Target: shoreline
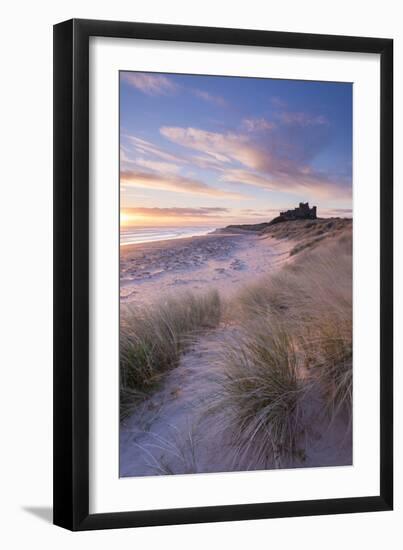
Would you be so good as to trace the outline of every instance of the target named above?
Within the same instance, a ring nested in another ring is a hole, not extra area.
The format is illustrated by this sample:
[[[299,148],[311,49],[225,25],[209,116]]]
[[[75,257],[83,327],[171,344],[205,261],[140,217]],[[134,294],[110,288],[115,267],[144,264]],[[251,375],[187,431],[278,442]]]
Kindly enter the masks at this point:
[[[233,237],[237,235],[237,233],[225,232],[227,233],[220,233],[212,232],[207,234],[179,237],[165,239],[161,239],[153,241],[147,241],[136,243],[120,243],[120,247],[124,249],[124,253],[129,252],[138,248],[139,247],[150,246],[150,248],[155,248],[152,246],[159,247],[164,243],[168,245],[175,243],[182,243],[186,241],[190,241],[201,238],[202,239],[212,237]],[[122,257],[122,249],[120,254]]]
[[[295,243],[291,241],[269,239],[255,233],[237,232],[216,233],[126,245],[120,247],[120,303],[132,303],[150,304],[156,297],[156,284],[158,297],[165,294],[176,293],[180,290],[197,291],[215,288],[225,297],[243,284],[274,270],[288,259],[290,251]]]
[[[184,231],[175,227],[163,227],[162,230],[166,231],[161,233],[161,228],[143,227],[145,228],[140,228],[134,233],[137,239],[141,237],[140,233],[145,240],[138,240],[131,242],[125,242],[120,239],[120,246],[124,247],[141,244],[146,244],[156,242],[170,241],[209,235],[218,230],[214,227],[203,227],[197,228],[195,227],[190,230]],[[131,232],[121,228],[120,238],[128,236]]]

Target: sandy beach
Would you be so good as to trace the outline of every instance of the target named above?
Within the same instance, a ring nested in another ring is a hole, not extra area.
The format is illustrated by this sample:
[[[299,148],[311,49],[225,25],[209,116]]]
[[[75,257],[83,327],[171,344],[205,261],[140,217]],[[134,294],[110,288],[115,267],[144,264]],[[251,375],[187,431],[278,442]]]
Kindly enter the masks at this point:
[[[231,455],[223,444],[222,435],[212,428],[211,419],[206,413],[207,400],[216,392],[221,373],[214,363],[219,344],[227,336],[232,334],[233,328],[222,322],[217,330],[207,332],[197,339],[181,360],[179,366],[166,376],[161,388],[139,405],[121,427],[120,476],[155,475],[169,473],[211,472],[234,468]],[[241,231],[225,233],[214,233],[202,236],[121,246],[120,293],[122,306],[147,307],[162,300],[164,296],[180,297],[183,292],[202,293],[211,289],[218,290],[221,299],[229,302],[232,295],[244,285],[275,271],[287,261],[294,242],[274,239],[251,232]],[[227,445],[232,437],[227,433]]]
[[[271,239],[252,232],[240,232],[238,233],[214,233],[202,236],[122,246],[120,252],[120,293],[121,303],[148,304],[166,294],[177,294],[182,290],[203,291],[210,287],[217,289],[223,297],[227,297],[245,283],[276,269],[286,261],[293,243],[289,241]]]
[[[297,387],[299,416],[303,426],[297,430],[294,443],[296,450],[291,456],[276,457],[275,449],[258,452],[259,444],[267,439],[267,433],[257,424],[249,437],[243,426],[239,433],[239,403],[253,403],[255,399],[267,400],[267,396],[257,397],[267,373],[267,354],[275,343],[269,344],[273,328],[261,307],[266,302],[272,309],[280,302],[280,312],[289,332],[295,332],[294,315],[300,319],[296,332],[305,330],[306,318],[303,310],[292,313],[293,301],[300,307],[300,297],[305,295],[321,315],[326,315],[335,303],[349,303],[351,288],[351,247],[351,224],[349,220],[318,221],[314,223],[286,224],[258,232],[237,230],[173,240],[121,246],[121,313],[134,312],[134,324],[138,312],[148,312],[149,320],[142,321],[127,342],[142,341],[141,348],[136,348],[140,367],[149,346],[153,354],[157,352],[153,331],[166,331],[183,314],[199,317],[197,297],[217,291],[221,313],[216,320],[216,307],[207,306],[199,329],[184,336],[186,345],[166,371],[162,370],[151,390],[146,387],[137,394],[129,394],[129,413],[122,419],[120,437],[120,476],[133,476],[220,472],[237,470],[350,465],[352,461],[351,422],[348,412],[333,413],[330,424],[327,413],[328,379],[316,383],[306,368],[308,359],[302,359]],[[268,345],[267,351],[263,351],[264,371],[259,373],[259,359],[249,374],[248,359],[238,374],[231,374],[249,341],[254,342],[248,354]],[[337,325],[337,331],[346,324],[346,343],[340,343],[340,368],[349,370],[349,309],[344,320]],[[228,385],[232,375],[241,382],[247,376],[259,382],[248,400],[244,394]],[[164,347],[155,367],[164,362],[169,349]],[[229,365],[225,349],[238,350]],[[306,279],[293,270],[298,264],[302,267]],[[264,290],[277,280],[273,295]],[[333,289],[335,269],[340,271],[337,284]],[[190,295],[196,297],[192,305],[186,305]],[[328,391],[333,392],[333,370]],[[263,340],[256,347],[261,329]],[[336,262],[330,270],[329,262]]]

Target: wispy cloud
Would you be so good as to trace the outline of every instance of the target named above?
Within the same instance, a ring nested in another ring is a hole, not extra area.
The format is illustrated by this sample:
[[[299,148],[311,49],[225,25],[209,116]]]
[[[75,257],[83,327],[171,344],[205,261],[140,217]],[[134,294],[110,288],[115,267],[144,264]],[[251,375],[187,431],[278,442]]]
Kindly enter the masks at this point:
[[[167,151],[146,140],[136,137],[137,136],[126,135],[125,137],[129,140],[136,150],[142,153],[146,154],[150,154],[166,161],[171,161],[176,163],[180,163],[185,162],[185,158]]]
[[[229,132],[224,134],[222,133],[212,132],[190,127],[186,128],[178,127],[162,127],[159,132],[170,141],[188,148],[196,150],[210,156],[219,161],[225,163],[236,160],[240,160],[244,164],[249,165],[253,162],[248,156],[253,155],[254,151],[248,144],[248,137]]]
[[[169,77],[159,74],[136,72],[124,72],[122,75],[122,79],[138,90],[150,96],[163,95],[175,93],[178,89],[178,87]]]
[[[198,88],[187,87],[177,83],[169,76],[157,73],[129,72],[122,72],[122,79],[136,89],[149,96],[172,95],[179,93],[190,93],[197,98],[221,107],[227,107],[229,103],[222,97]]]
[[[143,169],[160,172],[166,172],[175,174],[179,172],[181,168],[180,164],[169,161],[176,158],[150,144],[148,148],[139,147],[141,148],[134,147],[135,151],[134,157],[131,153],[134,152],[121,145],[120,150],[120,159],[121,167],[129,167],[132,169]],[[136,156],[139,154],[147,156],[152,158],[144,158],[141,156]],[[161,160],[161,157],[168,159],[166,160]]]
[[[120,182],[126,186],[173,191],[180,193],[184,193],[214,197],[218,198],[241,199],[248,198],[245,195],[211,187],[205,183],[191,178],[183,177],[179,175],[173,175],[144,172],[132,170],[122,170],[120,174]]]
[[[282,99],[280,97],[274,96],[270,99],[270,101],[273,107],[280,109],[284,109],[287,107],[287,103]]]
[[[176,217],[193,217],[201,218],[216,217],[229,212],[228,208],[214,207],[202,207],[196,208],[174,207],[169,208],[151,207],[133,207],[131,208],[124,208],[124,213],[149,217],[169,218]]]
[[[151,171],[172,174],[178,174],[181,168],[178,164],[176,164],[169,162],[159,161],[148,159],[141,158],[137,158],[131,163],[136,165],[137,167],[144,168]]]
[[[314,198],[344,198],[350,195],[350,186],[332,180],[324,173],[302,170],[296,171],[290,169],[289,173],[282,173],[270,175],[262,175],[251,171],[239,169],[225,170],[220,177],[221,181],[238,183],[242,183],[246,185],[251,185],[268,190],[302,195]]]
[[[282,111],[278,116],[284,124],[289,125],[299,125],[305,127],[328,124],[328,120],[322,115],[312,115],[308,113],[298,112]]]
[[[319,212],[320,216],[327,217],[345,217],[350,218],[353,214],[353,210],[350,208],[321,208]]]
[[[162,127],[159,133],[172,142],[201,153],[198,158],[206,159],[211,158],[215,162],[209,167],[218,171],[220,181],[239,183],[263,188],[268,190],[336,198],[351,196],[351,182],[349,177],[341,178],[334,174],[313,168],[311,163],[326,146],[329,140],[328,124],[324,117],[300,113],[283,112],[277,124],[273,125],[262,119],[247,120],[248,132],[244,133],[224,132],[213,132],[191,127]]]
[[[276,127],[275,123],[267,120],[264,118],[245,118],[242,123],[248,132],[254,132],[259,131],[270,130]]]
[[[191,90],[193,94],[193,95],[203,100],[217,105],[221,107],[227,107],[228,105],[227,101],[223,98],[222,97],[208,92],[200,89],[193,89]]]

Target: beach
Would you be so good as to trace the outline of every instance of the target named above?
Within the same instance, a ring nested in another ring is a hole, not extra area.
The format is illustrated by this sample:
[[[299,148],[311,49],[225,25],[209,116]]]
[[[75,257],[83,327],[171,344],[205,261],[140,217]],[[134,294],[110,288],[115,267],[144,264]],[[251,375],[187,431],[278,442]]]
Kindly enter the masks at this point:
[[[334,219],[283,223],[257,232],[235,228],[192,237],[121,246],[121,382],[120,477],[303,467],[342,466],[352,464],[352,443],[350,398],[351,388],[351,220]],[[281,403],[291,398],[272,413],[265,403]],[[263,422],[256,412],[263,408],[269,416]],[[270,435],[271,427],[278,424],[276,435]],[[284,442],[278,433],[286,434]]]
[[[223,297],[227,297],[243,284],[278,268],[287,258],[293,242],[270,239],[252,232],[239,231],[231,233],[218,232],[200,236],[127,245],[120,247],[120,303],[146,304],[158,299],[164,294],[178,294],[182,290],[203,291],[210,287],[217,289]]]

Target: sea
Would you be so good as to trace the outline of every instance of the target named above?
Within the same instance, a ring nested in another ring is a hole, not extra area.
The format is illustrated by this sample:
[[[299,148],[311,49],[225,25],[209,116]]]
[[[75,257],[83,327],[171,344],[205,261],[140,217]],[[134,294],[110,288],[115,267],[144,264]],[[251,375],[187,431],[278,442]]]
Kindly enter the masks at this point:
[[[171,240],[180,238],[205,235],[215,230],[217,227],[207,226],[203,227],[199,226],[161,227],[142,227],[137,226],[133,227],[120,227],[120,245],[123,246],[133,244],[152,242],[156,241]]]

